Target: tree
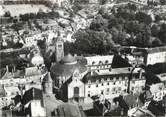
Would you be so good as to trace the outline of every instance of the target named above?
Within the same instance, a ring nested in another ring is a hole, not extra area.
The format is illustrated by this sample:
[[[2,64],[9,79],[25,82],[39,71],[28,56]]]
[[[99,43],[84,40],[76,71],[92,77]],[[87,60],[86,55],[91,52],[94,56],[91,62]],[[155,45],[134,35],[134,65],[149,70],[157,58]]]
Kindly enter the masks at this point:
[[[163,23],[161,26],[161,28],[159,34],[159,38],[162,42],[166,44],[166,24]]]
[[[135,17],[137,21],[138,20],[140,23],[144,23],[148,25],[152,23],[152,19],[151,16],[147,15],[147,14],[142,12],[138,12],[138,14],[137,12]]]
[[[96,31],[100,31],[104,30],[107,26],[107,21],[100,15],[98,15],[92,22],[90,26],[90,29]]]
[[[166,0],[160,0],[160,4],[162,5],[166,5]]]
[[[110,37],[110,35],[103,31],[97,31],[86,29],[88,30],[81,30],[77,31],[74,35],[74,37],[76,40],[74,44],[75,44],[77,52],[82,52],[78,54],[83,54],[81,53],[89,54],[102,54],[106,53],[108,45],[109,46],[114,46],[110,44],[115,44],[110,42],[113,42]],[[109,42],[111,43],[107,43],[107,41]]]
[[[158,35],[160,31],[160,26],[159,26],[155,24],[154,25],[153,24],[151,28],[152,36],[157,37],[158,37]]]

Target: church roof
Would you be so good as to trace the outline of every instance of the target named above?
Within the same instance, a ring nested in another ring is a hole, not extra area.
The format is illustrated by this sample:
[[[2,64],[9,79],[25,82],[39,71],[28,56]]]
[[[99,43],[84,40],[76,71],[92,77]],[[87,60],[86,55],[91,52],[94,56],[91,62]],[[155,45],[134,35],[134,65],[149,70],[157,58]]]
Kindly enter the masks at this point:
[[[51,67],[51,75],[56,76],[62,76],[69,77],[73,74],[76,69],[78,69],[80,73],[84,73],[87,69],[85,65],[86,64],[81,61],[77,61],[77,59],[73,56],[70,54],[69,54],[65,56],[59,63],[55,64]]]
[[[76,62],[76,58],[70,54],[67,54],[62,60],[61,62],[65,64],[66,63],[71,63]]]
[[[82,63],[78,62],[75,64],[62,64],[58,63],[52,66],[51,69],[51,74],[54,76],[60,76],[69,77],[73,74],[76,69],[78,69],[80,73],[83,73],[87,70],[86,65],[85,67]]]

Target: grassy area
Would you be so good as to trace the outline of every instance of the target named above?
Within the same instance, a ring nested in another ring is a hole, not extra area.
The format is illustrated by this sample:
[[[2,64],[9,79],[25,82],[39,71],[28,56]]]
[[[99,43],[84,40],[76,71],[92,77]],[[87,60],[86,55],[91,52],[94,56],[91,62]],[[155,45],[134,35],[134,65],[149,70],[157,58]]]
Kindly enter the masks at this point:
[[[46,12],[50,10],[49,8],[43,5],[35,5],[23,4],[17,5],[19,4],[15,5],[3,5],[3,10],[5,11],[9,11],[11,14],[11,16],[19,16],[21,14],[32,13],[36,13],[40,10],[38,9],[42,9],[42,11]]]

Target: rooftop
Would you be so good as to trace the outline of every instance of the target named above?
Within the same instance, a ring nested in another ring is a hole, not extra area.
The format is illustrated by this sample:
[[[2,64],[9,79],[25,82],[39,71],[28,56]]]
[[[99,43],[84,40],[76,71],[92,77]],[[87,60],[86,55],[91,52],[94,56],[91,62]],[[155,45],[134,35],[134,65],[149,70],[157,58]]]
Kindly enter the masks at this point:
[[[162,52],[166,51],[166,46],[162,46],[160,47],[150,48],[146,49],[146,52],[149,53],[153,53]]]

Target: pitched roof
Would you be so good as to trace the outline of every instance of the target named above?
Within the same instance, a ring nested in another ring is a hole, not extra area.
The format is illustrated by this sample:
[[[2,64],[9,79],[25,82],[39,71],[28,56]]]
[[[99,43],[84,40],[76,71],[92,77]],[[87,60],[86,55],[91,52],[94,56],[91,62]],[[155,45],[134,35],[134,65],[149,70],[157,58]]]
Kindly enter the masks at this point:
[[[42,90],[36,88],[32,88],[30,89],[24,93],[22,101],[24,105],[31,101],[32,100],[42,100],[43,96],[42,94]]]
[[[166,46],[162,46],[160,47],[150,48],[146,49],[146,52],[149,53],[154,53],[166,51]]]
[[[68,54],[65,56],[64,57],[61,62],[64,63],[71,63],[76,62],[76,58],[70,54]]]
[[[100,80],[102,79],[107,80],[107,78],[110,78],[110,80],[113,80],[114,76],[115,78],[119,78],[121,76],[123,80],[125,77],[129,77],[131,73],[131,68],[129,72],[129,69],[131,67],[125,67],[127,68],[118,68],[112,69],[112,70],[108,72],[103,74],[98,74],[96,71],[92,76],[90,72],[87,73],[83,79],[83,82],[88,82],[86,81],[91,80],[91,82],[96,82],[96,80]],[[133,72],[133,77],[138,78],[139,78],[139,71],[142,69],[135,69]],[[144,70],[143,73],[142,75],[144,75]]]
[[[41,71],[37,68],[39,67],[28,67],[30,68],[26,68],[25,71],[25,76],[32,76],[37,75],[41,75]]]
[[[58,112],[59,112],[58,116],[63,116],[76,117],[84,117],[84,116],[81,112],[79,107],[76,105],[69,103],[64,103],[66,104],[62,104],[58,106]]]
[[[124,100],[128,106],[129,107],[134,106],[132,105],[139,104],[141,106],[143,106],[143,104],[140,100],[138,96],[134,95],[127,95],[123,97]]]

